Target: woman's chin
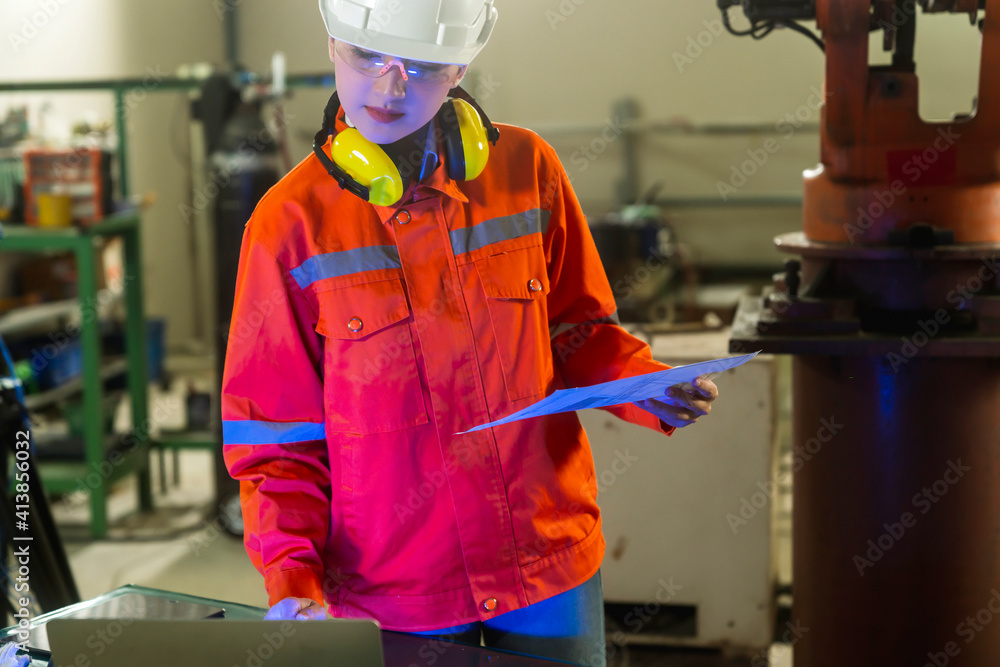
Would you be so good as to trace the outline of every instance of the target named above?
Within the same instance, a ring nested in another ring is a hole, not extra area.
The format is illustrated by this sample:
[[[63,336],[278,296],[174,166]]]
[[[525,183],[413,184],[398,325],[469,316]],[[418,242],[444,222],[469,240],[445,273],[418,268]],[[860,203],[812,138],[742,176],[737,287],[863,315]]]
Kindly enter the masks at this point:
[[[377,144],[389,144],[397,142],[412,133],[414,129],[409,128],[409,124],[405,124],[399,121],[395,123],[378,123],[370,120],[365,122],[356,122],[355,124],[360,133],[367,139]]]

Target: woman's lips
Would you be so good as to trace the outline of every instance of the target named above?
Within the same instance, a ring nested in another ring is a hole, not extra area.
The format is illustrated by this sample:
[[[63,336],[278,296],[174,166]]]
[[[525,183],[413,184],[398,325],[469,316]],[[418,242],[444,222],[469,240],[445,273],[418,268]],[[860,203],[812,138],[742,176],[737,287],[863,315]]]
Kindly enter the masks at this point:
[[[378,108],[367,106],[365,108],[371,118],[377,122],[384,124],[394,122],[400,118],[405,114],[397,112],[391,112]]]

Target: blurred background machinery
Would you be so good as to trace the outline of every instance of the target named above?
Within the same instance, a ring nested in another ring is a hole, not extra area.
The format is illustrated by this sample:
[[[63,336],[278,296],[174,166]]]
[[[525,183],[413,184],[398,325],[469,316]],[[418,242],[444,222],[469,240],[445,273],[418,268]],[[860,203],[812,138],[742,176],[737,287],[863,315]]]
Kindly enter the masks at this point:
[[[794,447],[806,446],[824,420],[835,420],[842,427],[816,459],[795,472],[793,536],[794,620],[811,629],[793,648],[797,667],[925,664],[984,665],[1000,663],[1000,625],[967,624],[989,601],[1000,563],[997,471],[1000,466],[1000,344],[997,252],[1000,248],[1000,126],[996,121],[1000,99],[1000,3],[996,0],[907,0],[719,1],[721,8],[741,4],[756,36],[792,19],[816,18],[826,56],[825,103],[821,120],[821,165],[804,173],[803,231],[778,236],[777,249],[795,256],[764,298],[744,298],[735,323],[730,351],[756,350],[793,355]],[[973,111],[939,123],[920,118],[914,47],[918,15],[943,12],[969,15],[968,40],[982,38],[979,90]],[[892,62],[871,66],[868,34],[877,33]]]

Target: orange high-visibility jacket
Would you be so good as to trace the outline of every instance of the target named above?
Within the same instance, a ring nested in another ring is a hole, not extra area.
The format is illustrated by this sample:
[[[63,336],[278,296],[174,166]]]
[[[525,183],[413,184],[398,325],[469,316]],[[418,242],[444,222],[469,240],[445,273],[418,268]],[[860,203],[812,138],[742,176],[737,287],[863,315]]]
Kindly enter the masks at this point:
[[[535,603],[583,583],[597,571],[604,553],[594,463],[588,441],[574,412],[532,419],[460,436],[454,434],[521,409],[559,388],[582,386],[669,368],[653,360],[648,346],[618,326],[614,299],[585,219],[555,151],[534,132],[500,124],[501,136],[482,175],[470,182],[455,182],[441,165],[393,207],[374,206],[340,189],[312,154],[263,197],[245,228],[222,389],[224,456],[230,474],[240,481],[246,550],[265,580],[270,605],[290,595],[323,601],[334,617],[373,617],[389,630],[430,630],[485,619]],[[670,434],[673,430],[647,411],[626,404],[608,409],[620,418]]]

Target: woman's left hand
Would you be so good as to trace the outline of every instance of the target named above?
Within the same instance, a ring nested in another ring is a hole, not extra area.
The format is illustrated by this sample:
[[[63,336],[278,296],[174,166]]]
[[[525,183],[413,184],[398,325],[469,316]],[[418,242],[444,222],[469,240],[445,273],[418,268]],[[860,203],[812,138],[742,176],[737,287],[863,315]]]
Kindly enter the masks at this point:
[[[647,399],[633,404],[655,415],[668,425],[679,428],[695,423],[699,417],[706,415],[711,411],[711,404],[718,396],[718,388],[712,381],[703,376],[695,379],[693,384],[683,383],[669,387],[661,399]]]

